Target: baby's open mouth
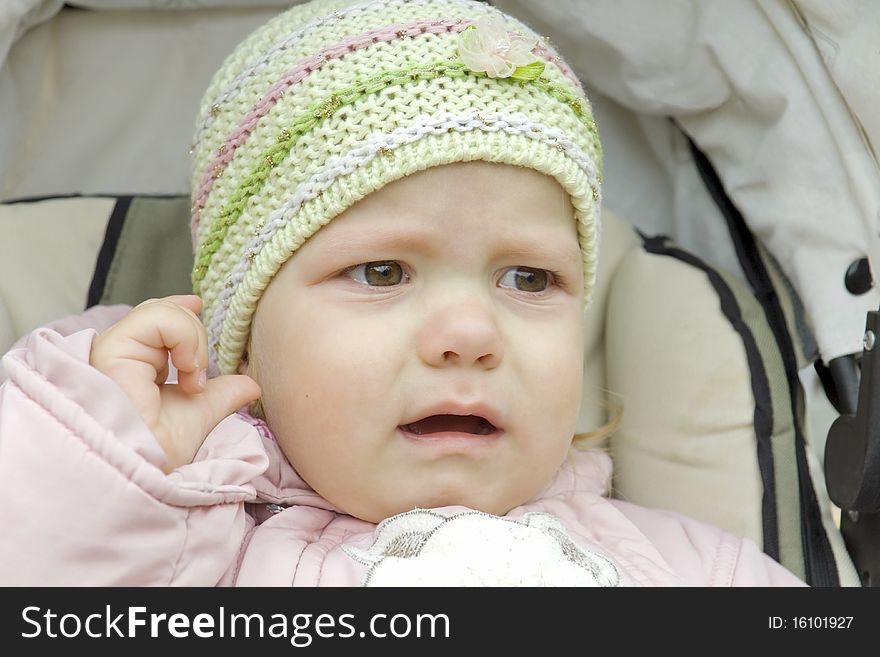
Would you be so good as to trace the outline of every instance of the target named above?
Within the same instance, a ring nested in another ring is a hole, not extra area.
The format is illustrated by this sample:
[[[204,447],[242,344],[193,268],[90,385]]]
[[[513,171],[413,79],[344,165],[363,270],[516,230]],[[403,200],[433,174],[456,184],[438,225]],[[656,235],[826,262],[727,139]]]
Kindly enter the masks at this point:
[[[419,436],[437,433],[466,433],[478,435],[490,435],[496,432],[497,428],[490,422],[481,416],[469,415],[461,415],[441,414],[427,417],[412,423],[399,426],[402,431]]]

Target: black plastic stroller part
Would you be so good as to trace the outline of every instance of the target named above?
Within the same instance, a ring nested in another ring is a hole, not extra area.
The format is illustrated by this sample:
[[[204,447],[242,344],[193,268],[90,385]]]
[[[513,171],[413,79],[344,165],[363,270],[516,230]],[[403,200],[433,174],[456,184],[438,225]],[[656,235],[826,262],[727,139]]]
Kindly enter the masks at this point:
[[[826,365],[819,359],[813,364],[827,397],[839,414],[855,414],[858,402],[859,380],[859,365],[855,355],[847,355],[833,359]]]
[[[865,293],[872,288],[874,284],[870,269],[869,263],[867,258],[862,258],[851,263],[846,272],[844,278],[844,283],[846,288],[851,294],[860,295]]]
[[[841,529],[847,548],[858,571],[862,586],[869,587],[880,587],[880,552],[877,548],[878,537],[880,537],[880,513],[862,513],[855,511],[844,512],[841,518]]]
[[[687,139],[696,167],[706,187],[726,221],[741,267],[754,294],[763,309],[783,361],[789,388],[792,392],[791,403],[793,417],[798,418],[804,402],[802,389],[800,384],[795,347],[789,332],[781,302],[755,240],[741,213],[728,196],[721,180],[710,161],[681,127],[675,124]],[[796,457],[801,507],[801,538],[804,549],[806,582],[813,586],[841,586],[832,548],[824,527],[816,493],[809,470],[806,453],[807,447],[802,425],[796,421],[794,427],[796,434]]]
[[[825,452],[825,472],[829,495],[834,503],[844,510],[872,513],[880,512],[880,432],[872,429],[880,426],[880,361],[880,346],[877,342],[880,335],[880,311],[870,311],[867,317],[856,412],[852,414],[844,414],[835,420],[829,431]]]
[[[877,340],[880,335],[880,311],[871,311],[867,315],[857,406],[854,413],[841,415],[831,426],[825,448],[825,473],[830,499],[842,509],[841,531],[864,586],[880,586],[880,461],[880,394],[880,345]]]

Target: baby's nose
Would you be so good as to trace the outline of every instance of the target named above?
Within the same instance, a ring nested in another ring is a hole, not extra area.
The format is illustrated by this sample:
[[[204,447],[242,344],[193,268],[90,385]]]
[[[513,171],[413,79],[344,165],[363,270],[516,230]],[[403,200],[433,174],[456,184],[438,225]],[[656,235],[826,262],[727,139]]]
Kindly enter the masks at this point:
[[[470,303],[447,306],[426,317],[418,338],[418,352],[422,360],[430,366],[436,367],[477,365],[485,369],[495,369],[500,363],[503,356],[503,344],[495,315],[490,308],[478,303]]]

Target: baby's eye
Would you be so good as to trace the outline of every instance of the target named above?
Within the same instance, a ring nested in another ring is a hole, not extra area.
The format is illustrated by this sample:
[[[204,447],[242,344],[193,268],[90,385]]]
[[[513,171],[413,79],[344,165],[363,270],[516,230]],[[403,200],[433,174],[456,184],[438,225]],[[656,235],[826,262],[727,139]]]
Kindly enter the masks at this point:
[[[544,291],[555,281],[552,273],[546,270],[520,266],[509,269],[503,273],[498,283],[501,288],[511,288],[522,292],[535,293],[539,293]]]
[[[376,262],[369,262],[352,267],[346,270],[346,274],[354,280],[367,285],[381,287],[397,285],[406,282],[409,278],[402,265],[395,261],[378,261]]]

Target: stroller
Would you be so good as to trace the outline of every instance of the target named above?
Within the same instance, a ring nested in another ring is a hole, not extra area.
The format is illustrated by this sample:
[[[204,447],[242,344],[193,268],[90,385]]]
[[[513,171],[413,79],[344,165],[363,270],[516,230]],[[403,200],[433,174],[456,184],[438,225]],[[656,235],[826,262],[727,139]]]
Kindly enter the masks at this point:
[[[880,10],[863,1],[860,15],[830,15],[818,0],[658,3],[643,0],[571,0],[540,4],[529,0],[496,0],[492,3],[553,36],[557,47],[575,67],[591,95],[605,150],[605,188],[600,278],[589,319],[582,429],[603,424],[609,400],[624,407],[621,424],[606,446],[615,460],[614,494],[640,504],[675,509],[753,539],[771,556],[814,586],[880,586],[880,435],[869,433],[880,407],[876,342],[880,296],[870,273],[880,254],[876,222],[880,212],[880,178],[871,144],[880,140],[880,125],[869,110],[880,91],[859,55],[861,26],[880,23]],[[0,18],[0,217],[8,236],[0,246],[0,351],[37,326],[95,304],[137,303],[145,298],[188,291],[192,254],[187,250],[189,173],[186,153],[201,93],[231,46],[291,1],[205,0],[186,10],[150,0],[82,0],[62,9],[62,2],[29,0]]]

